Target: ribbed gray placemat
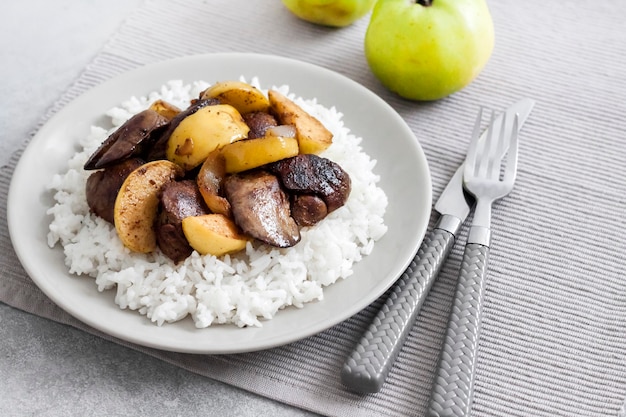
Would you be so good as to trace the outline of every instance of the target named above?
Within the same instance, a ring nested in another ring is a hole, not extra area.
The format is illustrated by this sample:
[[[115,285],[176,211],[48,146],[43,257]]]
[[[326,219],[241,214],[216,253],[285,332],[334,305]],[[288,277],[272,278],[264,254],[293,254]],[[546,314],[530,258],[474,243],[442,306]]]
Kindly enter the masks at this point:
[[[458,94],[435,103],[415,103],[402,100],[382,88],[369,72],[363,56],[362,40],[368,20],[343,29],[329,29],[298,21],[276,0],[215,0],[211,1],[149,0],[131,16],[47,115],[42,115],[42,122],[80,94],[103,81],[134,67],[177,56],[211,52],[256,52],[287,56],[327,67],[360,82],[388,101],[412,127],[429,159],[435,198],[462,159],[479,104],[499,109],[524,96],[538,102],[521,135],[519,179],[512,194],[495,206],[493,226],[494,236],[478,359],[473,416],[615,416],[622,413],[626,392],[626,297],[624,272],[626,247],[626,74],[626,33],[623,29],[626,2],[553,2],[500,0],[489,2],[496,26],[496,48],[489,64],[477,81]],[[458,244],[425,304],[422,313],[381,393],[359,397],[344,390],[338,377],[341,364],[379,306],[379,302],[349,320],[315,336],[281,348],[246,354],[219,356],[175,354],[117,342],[195,372],[283,402],[331,416],[420,416],[425,412],[463,247]],[[6,223],[6,194],[21,148],[0,172],[1,217],[0,232],[0,302],[95,333],[51,303],[28,278],[13,254]]]

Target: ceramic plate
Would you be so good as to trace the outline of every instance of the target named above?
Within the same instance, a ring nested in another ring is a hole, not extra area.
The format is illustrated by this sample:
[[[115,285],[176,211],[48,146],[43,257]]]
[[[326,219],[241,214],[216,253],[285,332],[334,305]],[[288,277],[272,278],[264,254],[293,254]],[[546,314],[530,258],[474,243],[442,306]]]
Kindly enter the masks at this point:
[[[431,210],[431,180],[426,158],[414,134],[399,115],[384,101],[364,87],[341,75],[314,65],[276,56],[230,53],[190,56],[142,67],[104,83],[74,100],[46,123],[32,140],[20,159],[12,180],[8,201],[8,225],[16,252],[29,275],[42,291],[64,310],[85,323],[112,336],[140,345],[177,352],[215,354],[260,350],[286,344],[320,332],[354,315],[381,296],[401,274],[411,261],[425,233]],[[51,219],[45,212],[53,203],[52,195],[46,189],[53,174],[65,172],[68,158],[76,152],[79,139],[88,134],[90,126],[105,124],[104,112],[132,96],[143,96],[175,78],[187,83],[198,80],[210,82],[240,78],[257,76],[264,87],[287,84],[295,95],[307,98],[317,98],[319,103],[327,107],[335,106],[344,116],[345,125],[356,135],[363,138],[362,146],[369,155],[378,161],[374,171],[381,176],[381,185],[390,202],[384,219],[389,231],[376,245],[372,253],[354,266],[354,275],[325,288],[325,300],[306,304],[304,308],[286,308],[259,328],[239,328],[233,325],[220,325],[198,330],[189,319],[159,327],[135,311],[123,310],[114,304],[114,291],[99,293],[92,278],[72,276],[65,265],[61,247],[51,249],[47,244],[48,225]]]

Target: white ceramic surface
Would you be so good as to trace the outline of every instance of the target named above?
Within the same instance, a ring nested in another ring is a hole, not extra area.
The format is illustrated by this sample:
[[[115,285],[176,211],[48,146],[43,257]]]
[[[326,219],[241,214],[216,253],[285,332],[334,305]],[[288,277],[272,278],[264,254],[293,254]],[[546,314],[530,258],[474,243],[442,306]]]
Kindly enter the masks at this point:
[[[189,56],[139,68],[100,85],[75,100],[58,113],[38,132],[23,154],[14,174],[8,198],[8,224],[15,250],[26,270],[41,290],[68,313],[99,330],[132,343],[166,350],[191,353],[232,353],[259,350],[286,344],[320,332],[352,316],[384,293],[406,268],[421,242],[429,220],[432,200],[430,174],[425,156],[414,134],[397,113],[375,94],[344,76],[311,64],[274,56],[232,53]],[[231,325],[221,325],[197,330],[189,319],[159,327],[137,312],[121,309],[113,303],[113,292],[99,293],[91,278],[71,276],[65,266],[61,248],[49,249],[46,238],[49,220],[46,211],[53,203],[52,196],[46,189],[52,175],[64,171],[69,157],[75,152],[78,140],[87,134],[91,125],[103,123],[105,111],[131,96],[142,96],[174,78],[189,82],[200,79],[211,82],[243,76],[249,79],[256,75],[263,86],[288,84],[294,94],[307,98],[315,98],[326,107],[334,106],[344,114],[345,125],[356,135],[363,137],[363,149],[378,162],[374,171],[381,176],[381,185],[390,200],[385,219],[389,231],[376,245],[373,253],[354,266],[354,275],[325,289],[324,301],[306,304],[303,309],[287,308],[260,328],[241,329]]]

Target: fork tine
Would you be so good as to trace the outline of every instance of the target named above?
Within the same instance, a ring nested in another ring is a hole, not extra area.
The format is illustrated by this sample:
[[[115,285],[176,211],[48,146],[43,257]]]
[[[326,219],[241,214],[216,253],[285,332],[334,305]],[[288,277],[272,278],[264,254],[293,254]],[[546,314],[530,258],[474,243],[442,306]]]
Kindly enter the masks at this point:
[[[519,115],[516,113],[513,122],[512,130],[510,135],[510,139],[509,150],[507,157],[507,163],[504,174],[503,181],[508,184],[512,185],[515,180],[517,170],[518,152],[518,137]]]
[[[505,137],[505,121],[501,119],[499,132],[497,132],[498,137],[492,140],[487,156],[488,169],[485,174],[486,177],[495,180],[499,179],[500,173],[500,167],[501,159],[505,152],[508,145],[507,140],[503,140]],[[498,115],[494,112],[490,123],[491,129],[496,130],[496,119]]]
[[[480,134],[482,118],[483,118],[483,112],[484,108],[481,106],[478,113],[474,126],[471,138],[469,147],[467,153],[465,167],[465,175],[474,175],[474,170],[476,165],[477,151]]]
[[[480,156],[478,160],[477,174],[482,177],[490,177],[491,172],[495,157],[494,152],[494,142],[498,142],[495,138],[495,133],[493,128],[496,116],[495,111],[491,111],[491,117],[490,117],[488,133],[486,139],[480,149],[479,154]]]
[[[504,139],[499,142],[500,146],[499,147],[499,154],[502,159],[505,155],[510,145],[510,138],[507,134],[507,128],[509,124],[509,118],[503,117],[503,119],[500,128],[500,134]]]

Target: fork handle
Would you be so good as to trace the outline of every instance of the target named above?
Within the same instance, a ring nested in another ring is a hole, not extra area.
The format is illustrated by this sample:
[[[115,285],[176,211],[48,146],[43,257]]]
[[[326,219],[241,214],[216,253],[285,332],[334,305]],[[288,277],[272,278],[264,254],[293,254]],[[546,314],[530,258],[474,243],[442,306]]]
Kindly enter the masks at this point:
[[[473,396],[474,378],[485,285],[485,275],[489,252],[489,246],[479,243],[468,243],[465,248],[454,301],[450,315],[444,344],[439,361],[439,365],[432,389],[428,414],[429,417],[469,417]]]
[[[342,382],[350,390],[359,393],[374,393],[380,390],[399,352],[417,317],[425,299],[442,265],[452,249],[461,221],[453,216],[443,215],[433,230],[426,235],[419,250],[409,266],[396,283],[388,298],[344,364],[341,373]]]

